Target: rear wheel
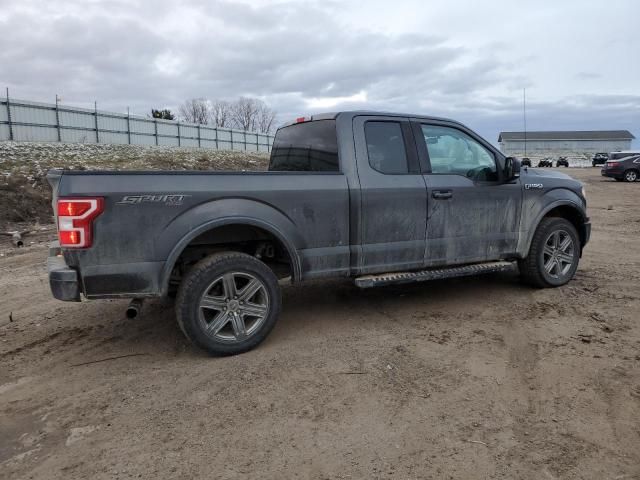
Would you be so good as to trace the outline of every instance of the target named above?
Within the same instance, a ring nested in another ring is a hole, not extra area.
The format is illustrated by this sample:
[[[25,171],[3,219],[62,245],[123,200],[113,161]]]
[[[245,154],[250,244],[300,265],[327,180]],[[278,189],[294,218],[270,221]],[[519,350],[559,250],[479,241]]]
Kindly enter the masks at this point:
[[[579,238],[575,228],[569,221],[563,218],[549,217],[541,221],[534,235],[528,255],[525,259],[519,261],[519,268],[523,280],[532,285],[541,288],[562,286],[573,278],[577,269],[580,255],[580,247]]]
[[[180,285],[176,301],[176,313],[178,322],[186,337],[193,343],[214,355],[230,355],[245,352],[253,348],[263,341],[276,323],[281,310],[281,296],[277,278],[270,268],[250,255],[234,252],[214,254],[197,263],[189,272]]]
[[[635,182],[638,178],[638,172],[634,170],[627,170],[626,172],[625,170],[623,177],[625,182]]]

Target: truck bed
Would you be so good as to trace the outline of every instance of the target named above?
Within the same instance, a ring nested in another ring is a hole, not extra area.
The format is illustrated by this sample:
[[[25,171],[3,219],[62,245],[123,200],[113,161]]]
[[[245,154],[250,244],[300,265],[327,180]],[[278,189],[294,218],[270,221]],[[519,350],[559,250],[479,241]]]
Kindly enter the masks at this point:
[[[296,277],[322,276],[323,271],[347,272],[349,267],[349,189],[345,175],[335,172],[219,172],[187,171],[75,171],[60,170],[50,172],[48,178],[54,193],[54,200],[59,197],[103,197],[105,211],[94,220],[94,243],[90,249],[66,249],[63,254],[67,264],[81,272],[84,293],[89,297],[159,295],[165,291],[173,263],[184,247],[205,230],[241,221],[269,231],[286,243],[289,253],[296,256],[294,273]]]

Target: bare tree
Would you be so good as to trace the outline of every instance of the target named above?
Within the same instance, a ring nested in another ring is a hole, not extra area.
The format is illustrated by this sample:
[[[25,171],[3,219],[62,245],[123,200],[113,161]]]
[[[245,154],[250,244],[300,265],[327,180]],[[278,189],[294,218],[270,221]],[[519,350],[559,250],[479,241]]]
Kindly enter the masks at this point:
[[[179,114],[182,119],[187,122],[192,123],[206,125],[209,123],[211,117],[210,112],[210,103],[207,99],[201,98],[194,98],[184,102],[179,108]]]
[[[263,102],[260,102],[261,104],[258,110],[257,117],[256,121],[257,131],[261,133],[271,133],[275,126],[276,112]]]
[[[255,131],[256,127],[256,118],[259,107],[259,100],[246,97],[241,97],[233,103],[231,107],[231,119],[234,127],[242,130],[251,131]]]
[[[211,122],[214,126],[219,127],[231,127],[231,105],[229,102],[222,100],[216,100],[211,103],[210,114]]]
[[[276,114],[266,103],[259,99],[245,97],[241,97],[231,104],[231,123],[236,128],[249,131],[257,131],[261,133],[269,133],[273,128]]]
[[[246,97],[242,97],[232,102],[221,100],[210,101],[204,98],[195,98],[185,101],[179,108],[179,116],[184,121],[197,124],[207,125],[211,124],[217,127],[235,128],[247,131],[263,133],[270,133],[274,127],[276,113],[266,103],[259,99]]]

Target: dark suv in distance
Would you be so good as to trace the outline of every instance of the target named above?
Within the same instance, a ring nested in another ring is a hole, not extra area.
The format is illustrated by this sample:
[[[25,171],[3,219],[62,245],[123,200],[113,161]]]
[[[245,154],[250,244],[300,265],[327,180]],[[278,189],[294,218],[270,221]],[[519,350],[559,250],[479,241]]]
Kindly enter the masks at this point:
[[[602,176],[610,177],[618,181],[635,182],[640,176],[640,154],[635,154],[635,155],[624,157],[617,159],[609,159],[604,165],[601,171]]]
[[[609,158],[607,153],[597,153],[593,156],[592,161],[592,166],[595,167],[598,165],[604,165],[608,159]]]

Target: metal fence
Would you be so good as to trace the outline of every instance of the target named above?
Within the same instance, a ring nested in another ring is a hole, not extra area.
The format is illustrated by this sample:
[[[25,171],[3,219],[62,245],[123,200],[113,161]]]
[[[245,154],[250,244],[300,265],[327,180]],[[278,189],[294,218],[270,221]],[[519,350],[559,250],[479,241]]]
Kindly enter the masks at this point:
[[[101,111],[96,108],[88,109],[21,100],[7,98],[0,99],[0,141],[64,142],[69,143],[92,143],[195,147],[247,151],[269,152],[274,141],[271,135],[232,129],[195,124]]]

